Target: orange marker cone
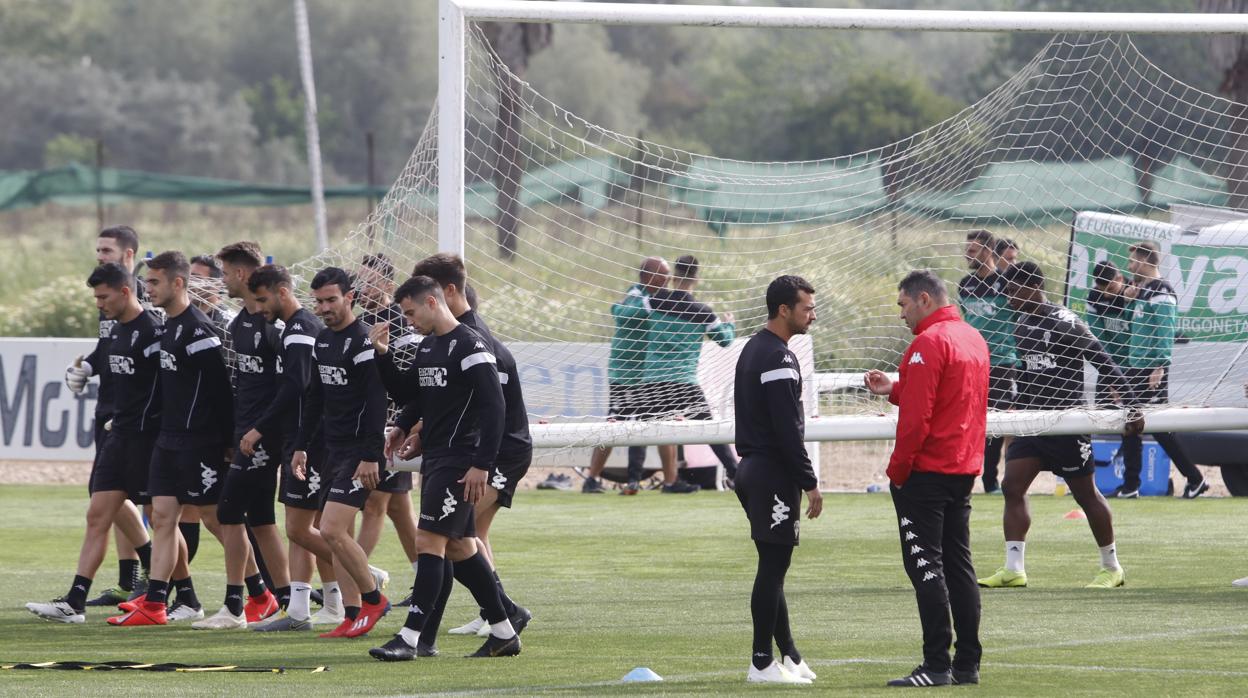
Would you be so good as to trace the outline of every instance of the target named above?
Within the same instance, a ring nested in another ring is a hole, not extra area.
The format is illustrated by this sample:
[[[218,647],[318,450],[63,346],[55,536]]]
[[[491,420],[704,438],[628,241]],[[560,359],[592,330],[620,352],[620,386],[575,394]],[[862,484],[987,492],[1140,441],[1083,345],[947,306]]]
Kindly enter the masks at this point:
[[[1080,509],[1076,509],[1065,514],[1063,518],[1067,520],[1082,520],[1087,518],[1085,513]]]

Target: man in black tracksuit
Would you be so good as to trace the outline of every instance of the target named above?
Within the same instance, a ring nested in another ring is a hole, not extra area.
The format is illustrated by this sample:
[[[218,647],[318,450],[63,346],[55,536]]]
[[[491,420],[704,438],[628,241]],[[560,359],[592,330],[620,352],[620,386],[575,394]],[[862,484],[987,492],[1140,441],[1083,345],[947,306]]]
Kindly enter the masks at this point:
[[[139,574],[139,556],[135,551],[136,547],[143,548],[145,559],[148,554],[150,542],[140,514],[135,504],[127,500],[113,517],[117,527],[116,540],[119,563],[118,586],[104,591],[96,598],[86,602],[86,606],[112,606],[146,590]],[[98,374],[100,378],[93,424],[96,459],[103,449],[106,434],[105,427],[114,414],[113,376],[108,367],[110,334],[115,321],[107,319],[102,311],[99,315],[98,340],[92,353],[67,367],[65,381],[71,392],[81,396],[91,375]],[[145,286],[138,276],[141,262],[136,264],[138,235],[130,226],[114,226],[101,231],[96,242],[96,264],[116,263],[131,274],[137,299],[146,306]],[[92,485],[94,478],[89,478],[89,494],[94,492]]]
[[[448,308],[458,322],[467,326],[488,340],[495,358],[503,393],[505,408],[503,430],[494,472],[482,500],[474,505],[476,537],[483,552],[493,568],[501,599],[516,632],[520,634],[532,618],[527,609],[514,603],[505,592],[497,571],[489,534],[494,517],[502,507],[511,508],[516,488],[527,472],[532,461],[532,441],[529,429],[529,419],[520,382],[517,364],[509,349],[493,335],[463,290],[468,288],[466,267],[458,255],[439,253],[418,262],[413,274],[427,276],[438,282],[443,292]],[[454,576],[453,564],[447,559],[442,590],[438,602],[425,621],[421,634],[423,644],[434,646],[444,610],[453,586]],[[465,634],[475,633],[486,624],[484,610],[476,618],[456,631]]]
[[[480,501],[494,474],[505,414],[504,399],[492,346],[485,338],[454,319],[438,282],[427,276],[414,276],[397,289],[396,297],[412,325],[425,337],[395,401],[406,404],[398,426],[407,434],[418,421],[424,422],[419,436],[423,455],[418,547],[420,553],[410,609],[403,630],[383,646],[370,650],[370,655],[385,661],[407,660],[432,653],[419,639],[427,614],[435,607],[443,586],[446,557],[454,561],[457,574],[486,613],[491,635],[473,656],[488,657],[519,654],[520,641],[501,602],[489,562],[476,544],[474,505]]]
[[[308,448],[303,480],[294,477],[290,469],[297,435],[301,428],[303,405],[310,387],[314,365],[313,352],[317,337],[324,329],[324,324],[300,304],[294,292],[293,281],[285,267],[266,265],[252,272],[247,287],[267,321],[284,323],[276,365],[276,390],[263,413],[240,441],[239,449],[244,455],[251,456],[262,441],[275,434],[280,437],[280,501],[286,506],[285,529],[290,542],[288,559],[291,583],[291,595],[286,617],[264,626],[264,631],[311,630],[310,596],[314,554],[320,558],[326,570],[332,563],[332,551],[316,529],[316,521],[325,489],[325,450],[321,434],[316,431]],[[341,609],[341,597],[337,581],[325,580],[326,608]]]
[[[327,456],[328,492],[323,503],[319,533],[332,550],[339,583],[353,581],[360,593],[360,606],[355,606],[354,595],[344,591],[346,617],[340,626],[323,637],[357,637],[367,633],[389,609],[389,602],[381,593],[369,569],[367,555],[349,531],[358,510],[363,509],[371,490],[376,488],[384,474],[383,447],[387,402],[365,326],[353,313],[354,293],[351,276],[340,268],[328,267],[316,273],[311,284],[317,311],[327,327],[317,336],[313,355],[315,370],[312,386],[304,407],[291,468],[296,477],[305,477],[307,451],[318,428],[323,430]]]
[[[742,459],[738,467],[735,491],[745,511],[758,554],[758,565],[751,598],[753,626],[753,653],[747,681],[765,683],[810,683],[816,676],[795,648],[783,587],[799,532],[798,521],[803,490],[809,499],[808,518],[816,518],[821,513],[822,497],[804,443],[804,414],[801,403],[802,383],[797,357],[786,346],[793,335],[805,333],[816,318],[812,286],[798,276],[780,276],[767,289],[768,324],[745,345],[735,367],[736,445]],[[776,662],[772,649],[773,638],[783,657]]]

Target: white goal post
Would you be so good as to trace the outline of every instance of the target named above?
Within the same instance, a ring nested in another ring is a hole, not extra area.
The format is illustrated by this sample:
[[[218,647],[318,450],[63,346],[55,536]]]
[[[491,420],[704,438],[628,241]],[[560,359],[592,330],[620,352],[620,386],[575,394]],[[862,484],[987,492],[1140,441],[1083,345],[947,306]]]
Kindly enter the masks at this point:
[[[905,31],[1077,33],[1248,34],[1248,14],[1062,13],[887,10],[633,4],[507,0],[439,0],[439,91],[437,107],[437,245],[441,251],[465,255],[466,128],[470,23],[487,21],[635,25],[663,25]],[[533,424],[535,444],[544,447],[673,443],[732,443],[732,420],[651,423],[643,431],[627,424],[581,423]],[[995,434],[1036,433],[1113,433],[1122,429],[1122,411],[1088,409],[1075,411],[990,413],[989,430]],[[1148,413],[1148,431],[1192,431],[1248,428],[1248,409],[1235,407],[1199,408],[1170,407]],[[895,415],[883,414],[809,419],[806,432],[811,441],[892,439],[896,423]]]

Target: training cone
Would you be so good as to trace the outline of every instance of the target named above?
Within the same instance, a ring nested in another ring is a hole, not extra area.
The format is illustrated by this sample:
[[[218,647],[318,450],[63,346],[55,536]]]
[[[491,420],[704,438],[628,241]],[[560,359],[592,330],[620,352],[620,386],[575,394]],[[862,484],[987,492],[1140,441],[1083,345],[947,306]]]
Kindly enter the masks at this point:
[[[1085,513],[1080,509],[1075,509],[1065,514],[1064,519],[1069,520],[1083,520],[1087,518]]]
[[[639,667],[632,670],[621,679],[621,682],[652,682],[663,681],[663,678],[648,667]]]

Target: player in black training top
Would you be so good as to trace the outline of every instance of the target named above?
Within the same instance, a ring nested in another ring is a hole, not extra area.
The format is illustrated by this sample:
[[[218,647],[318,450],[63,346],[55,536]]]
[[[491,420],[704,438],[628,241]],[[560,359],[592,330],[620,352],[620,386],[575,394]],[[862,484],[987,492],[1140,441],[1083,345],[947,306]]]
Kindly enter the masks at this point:
[[[1017,314],[1014,336],[1020,364],[1018,375],[1018,406],[1024,409],[1057,411],[1084,406],[1084,362],[1093,364],[1116,402],[1123,384],[1123,373],[1092,334],[1085,322],[1065,307],[1050,302],[1045,296],[1043,271],[1033,262],[1023,262],[1006,271],[1008,300]],[[977,581],[986,588],[1027,586],[1024,558],[1025,537],[1031,523],[1026,493],[1039,472],[1047,469],[1065,480],[1086,517],[1100,550],[1101,570],[1088,588],[1111,588],[1124,585],[1123,571],[1117,560],[1111,510],[1093,482],[1094,465],[1089,435],[1046,435],[1016,437],[1007,450],[1005,476],[1002,485],[1005,501],[1003,520],[1007,564],[989,577]],[[1142,419],[1128,423],[1128,429],[1142,429]]]
[[[807,518],[819,517],[822,507],[821,493],[804,444],[804,413],[801,406],[802,384],[799,362],[787,344],[794,335],[805,334],[816,318],[813,287],[800,277],[788,275],[773,279],[766,292],[768,325],[749,339],[737,361],[734,387],[736,447],[741,457],[735,491],[747,517],[758,554],[758,563],[751,601],[753,624],[753,653],[747,681],[770,683],[809,683],[816,677],[795,648],[783,589],[784,581],[798,538],[801,495],[804,490],[808,498]],[[776,662],[772,649],[773,639],[783,657]]]
[[[203,618],[180,543],[177,524],[184,506],[196,508],[212,530],[215,526],[215,508],[220,493],[224,453],[228,444],[232,425],[232,399],[228,372],[221,350],[221,341],[202,312],[191,306],[187,290],[189,265],[181,252],[165,252],[148,261],[147,291],[154,305],[164,309],[167,319],[160,347],[161,425],[149,469],[149,489],[153,498],[152,524],[154,535],[150,581],[146,597],[125,614],[108,620],[115,625],[150,625],[167,623],[166,602],[171,580],[177,590],[177,602],[170,613],[178,612],[177,619]]]
[[[336,628],[322,637],[357,637],[368,632],[389,609],[390,603],[381,593],[369,569],[367,556],[349,532],[356,514],[383,476],[383,445],[386,414],[386,396],[363,323],[353,314],[354,294],[351,276],[341,268],[329,267],[317,272],[311,284],[317,312],[327,326],[315,339],[312,387],[304,406],[291,467],[295,477],[306,477],[307,450],[317,428],[322,429],[328,454],[326,469],[328,489],[321,512],[320,533],[331,549],[339,583],[354,582],[355,588],[343,590],[347,618]],[[361,592],[359,607],[354,602],[354,590]]]
[[[362,260],[357,279],[357,301],[362,310],[359,318],[371,331],[381,327],[387,328],[391,340],[392,362],[402,371],[408,368],[420,338],[411,331],[398,306],[393,300],[395,268],[385,254],[367,254]],[[371,493],[365,506],[357,537],[361,546],[369,556],[378,544],[387,514],[392,522],[405,554],[412,565],[416,562],[416,521],[409,493],[412,489],[412,471],[388,468],[379,486]],[[388,573],[378,570],[374,573],[387,580]]]
[[[225,556],[226,579],[225,602],[216,615],[192,625],[197,629],[241,629],[275,614],[289,596],[286,555],[275,521],[274,503],[281,447],[281,434],[274,433],[246,454],[237,448],[225,474],[217,514]],[[241,308],[229,325],[227,338],[233,350],[235,395],[233,432],[230,443],[234,444],[253,427],[276,393],[276,366],[281,332],[262,315],[247,287],[249,277],[262,263],[263,255],[258,244],[244,241],[225,246],[217,254],[227,295],[241,301]],[[275,587],[272,593],[266,588],[246,531],[250,527]],[[244,584],[247,589],[247,600],[243,596]]]
[[[531,613],[508,597],[499,578],[493,551],[488,535],[495,516],[501,507],[511,507],[516,488],[527,472],[532,460],[532,441],[529,430],[529,421],[515,360],[508,348],[492,334],[466,293],[469,288],[465,265],[458,255],[439,253],[417,263],[413,274],[433,278],[441,286],[447,306],[457,321],[468,326],[489,341],[502,385],[505,408],[503,433],[489,486],[474,507],[474,525],[480,548],[493,568],[501,600],[517,633],[521,633],[531,619]],[[421,634],[423,645],[435,647],[437,633],[453,586],[454,570],[449,558],[445,563],[442,594],[424,622]],[[451,631],[455,634],[475,634],[487,625],[483,613],[472,621]],[[397,427],[389,432],[393,439],[389,445],[393,450],[401,435],[413,440],[413,447],[419,443],[419,430],[412,436]],[[393,372],[387,370],[390,365],[385,359],[381,362],[383,381]]]
[[[150,502],[147,486],[147,468],[159,423],[160,403],[157,384],[161,322],[139,303],[132,275],[119,264],[105,263],[94,270],[86,282],[92,288],[101,313],[110,321],[109,351],[104,369],[111,373],[114,387],[113,424],[92,471],[91,495],[87,515],[87,522],[75,577],[67,594],[48,603],[27,603],[27,609],[43,618],[68,623],[84,623],[86,598],[94,577],[107,552],[109,527],[126,500],[140,505]],[[151,545],[141,546],[144,569],[149,565]]]
[[[276,368],[277,378],[276,391],[261,414],[240,441],[239,450],[249,456],[272,434],[281,437],[281,470],[280,501],[286,506],[285,527],[290,543],[288,564],[291,583],[291,598],[285,617],[259,627],[261,631],[311,630],[310,602],[314,554],[319,559],[322,569],[331,571],[325,578],[326,605],[323,614],[336,626],[341,620],[341,595],[332,572],[332,550],[316,528],[322,498],[327,489],[323,438],[317,432],[308,448],[303,479],[294,477],[290,470],[297,435],[300,429],[303,406],[313,378],[313,352],[317,337],[324,329],[324,324],[298,302],[289,272],[282,266],[265,265],[251,274],[247,285],[256,305],[267,321],[284,323]]]
[[[469,589],[491,624],[490,636],[474,656],[508,656],[520,653],[520,641],[502,605],[490,565],[476,543],[473,507],[482,497],[495,467],[505,416],[504,400],[494,354],[488,340],[454,319],[438,282],[428,276],[416,276],[402,284],[395,295],[410,323],[425,337],[401,391],[393,397],[406,405],[398,423],[406,432],[422,419],[421,441],[423,456],[418,546],[420,553],[410,609],[403,630],[383,646],[370,650],[370,655],[385,661],[412,659],[416,655],[425,617],[434,607],[442,589],[446,557],[454,562],[456,575]]]
[[[114,323],[102,311],[99,315],[98,341],[91,354],[79,359],[67,367],[65,381],[72,393],[81,394],[86,388],[86,384],[92,374],[98,374],[100,378],[94,415],[94,441],[97,459],[104,446],[106,426],[113,413],[113,378],[107,366],[111,328]],[[87,602],[87,606],[113,606],[144,590],[144,584],[139,575],[139,557],[135,551],[136,546],[147,546],[150,542],[138,508],[126,499],[115,517],[116,541],[119,563],[118,585],[103,591],[98,597]],[[117,263],[136,279],[135,291],[139,300],[144,303],[146,296],[144,286],[137,278],[136,263],[138,235],[130,226],[117,226],[103,229],[95,242],[96,264]]]

